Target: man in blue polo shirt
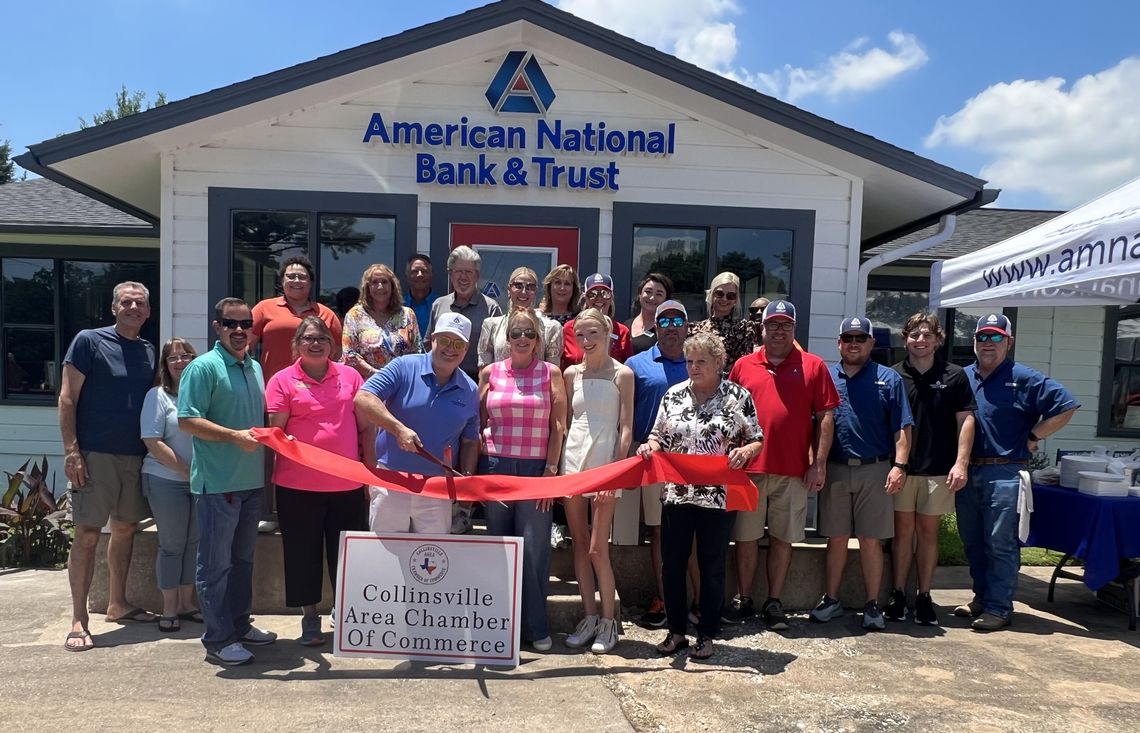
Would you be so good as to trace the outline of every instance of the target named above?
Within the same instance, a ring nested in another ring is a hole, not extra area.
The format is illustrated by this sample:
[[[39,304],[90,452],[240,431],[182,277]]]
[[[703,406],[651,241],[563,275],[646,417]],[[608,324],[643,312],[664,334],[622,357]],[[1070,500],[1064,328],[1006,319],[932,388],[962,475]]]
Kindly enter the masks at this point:
[[[838,595],[850,537],[853,533],[859,540],[861,566],[866,594],[862,627],[871,630],[885,629],[885,621],[877,603],[884,569],[882,541],[894,535],[893,495],[902,489],[909,469],[910,431],[913,418],[900,376],[893,370],[869,360],[873,344],[871,321],[863,317],[846,317],[841,323],[838,344],[841,360],[829,369],[841,401],[834,416],[834,438],[829,457],[828,479],[819,501],[819,532],[828,537],[824,595],[809,617],[822,623],[843,614]]]
[[[657,341],[652,347],[629,358],[626,363],[635,376],[634,439],[630,451],[631,456],[636,455],[637,448],[645,442],[655,422],[662,398],[669,387],[684,381],[688,378],[682,346],[688,331],[687,312],[684,305],[674,299],[659,304],[655,312]],[[664,484],[653,484],[637,489],[627,489],[621,493],[613,522],[613,545],[636,545],[640,543],[639,516],[643,513],[645,525],[652,529],[650,549],[658,593],[640,620],[647,625],[660,628],[666,622],[661,571],[661,492]]]
[[[416,317],[421,339],[426,339],[430,323],[430,317],[433,304],[438,297],[432,289],[433,267],[430,259],[426,254],[418,253],[409,258],[406,265],[405,278],[407,285],[404,297],[404,305],[412,309]]]
[[[355,398],[356,413],[380,428],[376,442],[377,465],[382,468],[428,475],[444,475],[441,467],[416,453],[421,448],[450,466],[458,456],[460,470],[469,474],[475,473],[479,455],[479,398],[477,384],[459,368],[468,351],[472,327],[471,321],[459,313],[443,312],[432,328],[432,347],[429,353],[404,356],[391,362],[367,380]],[[370,490],[370,528],[376,532],[400,532],[448,534],[452,523],[451,502],[373,486]]]
[[[1020,486],[1030,491],[1027,475],[1021,476],[1040,440],[1062,429],[1081,405],[1064,386],[1039,372],[1007,358],[1013,341],[1013,326],[1006,316],[992,312],[978,319],[975,335],[976,363],[964,368],[977,404],[975,436],[967,485],[955,495],[958,527],[970,567],[974,598],[954,610],[955,616],[974,617],[971,627],[978,631],[994,631],[1010,625],[1020,563],[1017,504]]]

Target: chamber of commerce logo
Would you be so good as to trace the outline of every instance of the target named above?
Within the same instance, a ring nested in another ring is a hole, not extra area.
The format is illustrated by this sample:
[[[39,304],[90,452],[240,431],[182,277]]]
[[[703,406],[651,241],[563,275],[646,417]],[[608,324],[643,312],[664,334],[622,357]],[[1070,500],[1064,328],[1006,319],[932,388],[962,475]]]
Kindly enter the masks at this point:
[[[409,558],[409,569],[414,579],[423,584],[430,585],[437,583],[446,576],[448,568],[448,556],[441,547],[431,544],[426,544],[418,547],[412,552]]]
[[[507,54],[484,95],[495,112],[507,112],[537,114],[545,114],[553,102],[556,96],[553,90],[533,53],[524,51],[512,51]]]

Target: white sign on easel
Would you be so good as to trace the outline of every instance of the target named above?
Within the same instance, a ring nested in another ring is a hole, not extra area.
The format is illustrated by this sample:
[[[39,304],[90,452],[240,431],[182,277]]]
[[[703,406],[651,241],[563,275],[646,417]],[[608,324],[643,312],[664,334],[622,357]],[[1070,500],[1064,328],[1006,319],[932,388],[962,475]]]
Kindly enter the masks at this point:
[[[336,590],[337,622],[334,637],[334,655],[381,659],[410,659],[449,663],[517,666],[520,642],[522,538],[510,537],[404,534],[379,534],[368,532],[343,532]]]

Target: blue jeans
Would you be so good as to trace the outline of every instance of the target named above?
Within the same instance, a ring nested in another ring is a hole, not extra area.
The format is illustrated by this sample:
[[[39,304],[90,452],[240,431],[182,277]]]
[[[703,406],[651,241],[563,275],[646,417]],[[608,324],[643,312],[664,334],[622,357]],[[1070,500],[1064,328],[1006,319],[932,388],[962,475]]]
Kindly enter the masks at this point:
[[[156,562],[156,578],[160,589],[169,590],[195,583],[198,530],[194,497],[190,492],[189,482],[171,480],[143,472],[142,477],[143,494],[149,501],[158,532],[159,550]]]
[[[1019,484],[1018,471],[1024,467],[1018,464],[972,466],[967,483],[955,496],[958,528],[969,563],[975,600],[982,602],[984,611],[1007,619],[1012,613],[1020,566],[1017,504]]]
[[[523,552],[521,622],[523,641],[532,642],[550,636],[546,607],[551,549],[550,536],[553,510],[539,511],[535,500],[523,501],[487,502],[484,506],[490,535],[523,537]],[[483,475],[542,476],[546,461],[539,459],[522,459],[493,456],[481,456],[478,473]]]
[[[252,601],[252,575],[258,523],[261,517],[263,488],[239,492],[202,494],[197,497],[199,536],[197,571],[197,590],[205,627],[202,642],[208,651],[215,651],[240,640],[250,629],[249,613]]]

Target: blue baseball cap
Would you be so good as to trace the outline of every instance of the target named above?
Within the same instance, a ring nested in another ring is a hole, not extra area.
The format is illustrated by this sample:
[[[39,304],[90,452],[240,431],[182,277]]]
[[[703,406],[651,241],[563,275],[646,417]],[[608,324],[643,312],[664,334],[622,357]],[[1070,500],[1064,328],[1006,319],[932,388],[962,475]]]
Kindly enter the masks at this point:
[[[600,273],[595,273],[586,278],[583,285],[583,292],[598,287],[603,287],[613,292],[613,282],[610,276]]]
[[[765,321],[779,319],[789,320],[795,322],[796,320],[796,312],[795,307],[791,302],[784,300],[775,300],[764,308],[762,320]]]
[[[840,326],[839,335],[854,333],[862,333],[871,336],[873,335],[871,322],[864,317],[855,316],[853,317],[845,317]]]
[[[1006,316],[996,313],[991,313],[979,318],[976,328],[975,333],[992,332],[1000,333],[1008,337],[1013,337],[1013,329],[1012,324]]]

